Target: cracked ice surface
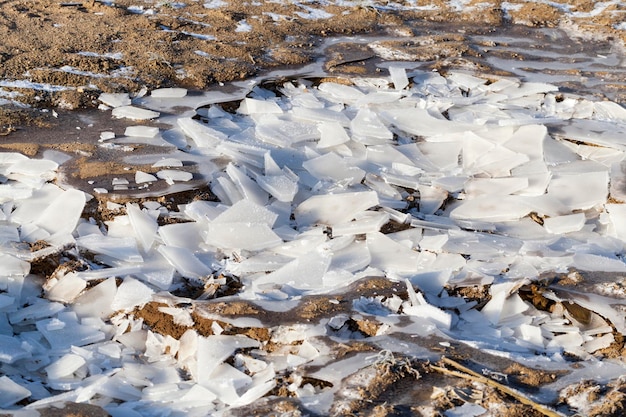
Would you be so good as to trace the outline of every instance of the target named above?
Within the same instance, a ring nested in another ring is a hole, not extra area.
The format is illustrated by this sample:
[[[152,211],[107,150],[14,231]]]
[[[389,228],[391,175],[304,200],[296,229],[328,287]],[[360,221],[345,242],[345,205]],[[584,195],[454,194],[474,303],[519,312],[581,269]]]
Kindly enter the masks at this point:
[[[133,316],[133,310],[155,300],[166,303],[175,297],[167,293],[191,282],[207,290],[234,275],[244,285],[232,299],[252,300],[275,311],[287,310],[306,295],[339,291],[363,277],[380,276],[406,284],[409,299],[355,300],[354,309],[383,321],[382,334],[442,332],[454,338],[521,355],[545,354],[558,361],[563,351],[585,357],[613,342],[611,323],[623,335],[626,331],[622,311],[625,301],[606,295],[583,295],[571,289],[546,294],[552,301],[573,300],[594,314],[588,323],[579,323],[565,311],[548,313],[523,300],[515,290],[545,273],[570,270],[625,273],[626,211],[615,201],[624,195],[623,140],[610,132],[625,132],[624,110],[615,103],[594,103],[571,95],[563,101],[553,85],[504,79],[494,82],[457,72],[445,78],[391,67],[389,79],[355,79],[352,86],[287,82],[274,91],[256,87],[231,114],[216,104],[198,110],[199,119],[183,115],[173,124],[180,137],[178,156],[189,155],[209,168],[208,184],[220,201],[197,200],[170,210],[158,203],[114,205],[122,214],[102,224],[80,216],[90,195],[78,190],[61,188],[53,182],[58,163],[10,153],[0,153],[0,372],[0,407],[9,408],[30,397],[29,409],[61,401],[97,402],[113,415],[205,415],[248,404],[267,394],[276,384],[276,373],[290,366],[325,362],[323,346],[306,340],[344,326],[346,319],[339,316],[299,328],[273,329],[275,342],[305,341],[286,357],[236,353],[258,351],[262,343],[246,335],[226,335],[216,321],[209,336],[196,333],[188,307],[160,307],[186,330],[178,339],[154,332]],[[42,280],[31,272],[31,261],[56,253],[83,261],[84,269],[55,272],[45,284],[43,296],[34,284]],[[154,167],[170,167],[152,174],[137,170],[136,183],[166,182],[171,186],[193,178],[179,158],[156,160]],[[129,97],[109,94],[100,97],[114,116],[142,120],[160,117],[154,110],[132,106]],[[449,293],[451,287],[490,283],[490,300],[483,306]],[[334,388],[306,401],[320,414],[328,411]],[[152,93],[156,110],[159,101],[183,99],[185,91],[163,89]],[[333,365],[335,386],[359,365],[346,361]],[[133,127],[125,135],[151,138],[159,133],[153,128]],[[231,319],[230,326],[264,326],[258,318]],[[48,246],[32,253],[28,245],[44,241]],[[304,398],[316,393],[296,387],[295,394]],[[168,225],[158,221],[167,215],[180,221]],[[598,128],[611,130],[600,141]],[[202,302],[184,299],[192,308]],[[384,225],[400,226],[382,233]]]

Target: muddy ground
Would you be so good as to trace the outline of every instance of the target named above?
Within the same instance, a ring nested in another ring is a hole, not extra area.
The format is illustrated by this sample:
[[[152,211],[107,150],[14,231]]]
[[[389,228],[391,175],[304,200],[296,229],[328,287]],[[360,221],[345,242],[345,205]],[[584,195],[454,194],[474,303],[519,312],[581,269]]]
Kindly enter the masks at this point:
[[[538,27],[560,27],[576,34],[578,43],[600,38],[615,48],[624,48],[626,31],[614,28],[624,20],[626,5],[613,5],[593,17],[577,18],[563,11],[563,7],[513,0],[520,8],[504,13],[501,0],[473,1],[460,11],[439,0],[418,2],[437,7],[415,11],[363,5],[346,7],[311,3],[311,7],[333,15],[323,19],[307,19],[298,14],[308,10],[289,2],[231,2],[215,9],[203,7],[204,2],[146,2],[141,14],[127,7],[143,3],[134,0],[69,2],[16,0],[0,2],[0,98],[12,98],[16,103],[0,105],[0,147],[33,156],[48,148],[81,155],[73,169],[76,176],[86,180],[115,171],[122,175],[125,167],[112,160],[97,159],[98,129],[74,129],[69,135],[67,126],[86,125],[75,110],[94,109],[98,104],[97,98],[101,92],[127,92],[132,95],[144,89],[179,86],[194,90],[219,88],[220,83],[248,78],[276,68],[294,67],[323,58],[326,70],[333,75],[367,75],[376,70],[371,61],[378,56],[368,48],[344,42],[324,51],[318,50],[324,39],[342,35],[370,34],[394,36],[387,42],[428,63],[431,69],[468,68],[487,73],[493,70],[482,59],[481,46],[468,41],[467,33],[493,34],[495,44],[503,30],[530,31]],[[332,414],[381,416],[438,415],[465,403],[477,403],[499,417],[551,415],[537,404],[523,400],[566,373],[541,371],[437,337],[410,340],[432,352],[432,360],[416,360],[409,355],[385,357],[360,371],[369,375],[367,379],[355,374],[345,382],[344,398],[338,398]],[[244,334],[263,343],[268,352],[288,348],[274,344],[271,332],[280,324],[312,323],[341,314],[351,314],[352,299],[375,296],[404,298],[405,287],[387,280],[371,278],[357,283],[348,292],[307,298],[294,310],[275,315],[243,302],[236,303],[219,301],[237,290],[237,281],[230,279],[224,288],[216,288],[214,299],[193,305],[194,328],[202,335],[212,334],[213,322],[202,314],[207,312],[232,317],[253,316],[261,319],[267,328],[239,328],[220,323],[226,334]],[[568,410],[568,396],[588,396],[587,416],[622,416],[626,407],[626,387],[620,381],[604,385],[585,382],[571,387],[572,391],[552,405],[564,412]],[[283,381],[265,399],[232,415],[307,415],[288,387],[295,382],[294,375],[284,374]],[[361,352],[380,353],[375,337],[380,324],[363,317],[350,319],[346,324],[355,337],[351,341],[324,340],[340,359]],[[172,322],[172,316],[160,312],[158,303],[151,303],[134,313],[153,331],[179,338],[186,329]],[[104,415],[102,408],[70,404],[66,409],[51,408],[41,413],[50,416],[71,416]],[[596,357],[624,358],[624,340],[616,331],[616,342],[607,350],[596,353]],[[522,292],[539,309],[555,308],[541,297],[542,287],[527,288]],[[449,289],[481,302],[487,302],[487,288]],[[572,12],[590,12],[595,1],[570,0],[562,3]],[[470,372],[483,370],[510,376],[502,383]],[[306,377],[302,382],[323,390],[325,381]],[[56,266],[54,258],[38,272],[48,277]],[[101,205],[88,214],[103,221],[107,215]],[[192,298],[207,289],[191,288],[180,297]],[[123,121],[108,121],[107,129],[124,128]],[[189,193],[175,197],[180,204],[195,197]],[[251,31],[238,31],[244,22]],[[617,86],[617,99],[626,97]],[[26,80],[31,84],[26,86],[17,82]],[[96,120],[104,116],[91,113]]]

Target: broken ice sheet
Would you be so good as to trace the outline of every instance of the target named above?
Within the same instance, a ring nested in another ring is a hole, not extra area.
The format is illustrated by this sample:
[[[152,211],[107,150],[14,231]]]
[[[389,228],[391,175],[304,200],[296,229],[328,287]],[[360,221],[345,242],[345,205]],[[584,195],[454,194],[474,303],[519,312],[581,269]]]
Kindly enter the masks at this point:
[[[330,225],[350,221],[360,212],[377,205],[379,202],[377,194],[372,191],[366,191],[364,192],[353,192],[338,194],[317,195],[311,197],[300,204],[294,211],[294,215],[297,223],[301,226],[310,225],[317,223]]]
[[[116,107],[112,110],[113,117],[120,118],[127,118],[133,120],[147,120],[154,119],[160,116],[160,113],[154,111],[128,105]]]

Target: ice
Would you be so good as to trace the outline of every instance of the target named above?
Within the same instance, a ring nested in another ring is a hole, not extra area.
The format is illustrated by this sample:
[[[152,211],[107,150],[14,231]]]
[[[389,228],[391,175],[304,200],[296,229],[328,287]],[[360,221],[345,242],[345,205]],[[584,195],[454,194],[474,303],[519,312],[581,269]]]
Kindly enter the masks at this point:
[[[159,128],[142,125],[136,126],[130,126],[125,129],[124,135],[132,137],[141,137],[152,138],[156,136],[159,132]]]
[[[57,281],[47,292],[47,298],[51,300],[68,303],[74,300],[87,286],[87,282],[79,277],[77,274],[72,272],[65,275],[57,280],[55,279]],[[50,285],[49,281],[46,285]]]
[[[193,179],[193,174],[189,172],[176,170],[161,170],[156,173],[157,177],[166,181],[168,184],[173,185],[175,181],[187,182]]]
[[[114,108],[124,106],[129,106],[131,103],[131,99],[127,93],[102,93],[98,98],[101,102],[110,107]]]
[[[337,182],[342,184],[351,185],[360,183],[365,175],[365,171],[357,167],[348,165],[344,158],[342,158],[332,151],[318,157],[305,161],[302,165],[310,174],[320,180],[325,180]]]
[[[365,212],[363,215],[357,217],[353,222],[341,223],[333,225],[332,230],[333,237],[348,235],[363,234],[374,232],[378,232],[384,224],[386,224],[389,220],[389,215],[386,213]]]
[[[323,286],[323,279],[330,265],[331,256],[317,252],[312,252],[301,256],[273,272],[257,278],[253,282],[254,286],[263,290],[268,289],[285,286],[297,289],[306,290],[311,290],[319,288]],[[290,291],[286,287],[285,291]]]
[[[614,102],[608,101],[599,101],[594,103],[594,112],[596,116],[600,119],[617,120],[624,122],[626,121],[626,109],[620,105]]]
[[[31,353],[27,350],[22,342],[14,337],[0,334],[0,362],[4,363],[11,364],[21,359],[30,357]]]
[[[584,210],[603,204],[606,200],[608,193],[609,174],[605,171],[589,172],[577,174],[555,174],[552,179],[548,187],[547,194],[559,201],[572,211],[577,209]],[[585,192],[580,192],[580,190],[585,190]]]
[[[395,89],[401,90],[407,87],[409,83],[406,73],[405,69],[401,67],[391,66],[389,68],[390,77]]]
[[[231,163],[226,168],[226,172],[230,178],[237,187],[242,196],[243,197],[252,201],[258,204],[265,205],[268,200],[268,195],[266,191],[262,189],[259,185],[243,172],[244,171]]]
[[[376,113],[369,109],[364,108],[359,110],[357,114],[350,123],[350,128],[352,135],[352,139],[366,145],[371,145],[384,144],[390,142],[393,138],[393,134],[382,122]]]
[[[111,309],[115,311],[122,310],[122,311],[134,308],[134,307],[141,306],[150,301],[154,292],[151,288],[139,281],[131,277],[125,277],[123,282],[117,289],[115,296],[113,298],[111,305]]]
[[[443,134],[448,134],[469,131],[476,129],[477,127],[467,124],[450,121],[442,117],[434,117],[428,110],[420,108],[412,109],[393,109],[382,113],[382,117],[388,122],[391,123],[401,130],[413,135],[428,137]]]
[[[183,88],[162,88],[153,90],[150,93],[153,98],[161,98],[172,99],[185,97],[187,94],[187,89]]]
[[[332,121],[325,122],[319,123],[317,127],[320,133],[320,139],[317,145],[319,149],[325,149],[340,145],[349,141],[350,139],[344,127],[340,123]]]
[[[221,223],[242,223],[246,222],[255,223],[261,223],[266,225],[270,228],[274,226],[279,215],[266,207],[246,198],[236,203],[221,213],[213,220],[212,224]]]
[[[158,181],[158,180],[154,175],[140,171],[136,171],[135,176],[135,183],[140,184],[149,183]]]
[[[117,259],[127,262],[142,262],[143,258],[138,250],[136,239],[129,237],[105,237],[94,234],[83,236],[77,239],[76,241],[78,245],[93,252],[110,256]]]
[[[245,98],[242,102],[238,110],[239,113],[248,115],[255,114],[280,114],[284,112],[274,101],[268,100],[262,100],[249,98]]]
[[[138,205],[131,203],[126,203],[126,210],[132,227],[144,251],[148,252],[156,238],[158,227],[156,219],[140,209]]]
[[[172,266],[183,276],[189,278],[198,280],[211,274],[212,271],[194,255],[191,251],[182,247],[168,246],[159,246],[158,252],[165,257]]]
[[[267,224],[259,223],[232,222],[224,223],[218,223],[214,222],[209,224],[206,239],[207,243],[214,246],[233,249],[240,249],[252,251],[257,251],[273,247],[282,243],[282,239],[275,233],[271,229]]]
[[[584,213],[577,213],[575,214],[552,217],[544,219],[544,226],[546,230],[550,233],[555,234],[560,234],[574,232],[581,230],[585,224],[586,220]]]
[[[112,116],[116,118],[125,118],[133,120],[149,120],[157,118],[161,115],[159,114],[161,113],[150,110],[132,106],[130,105],[121,105],[123,106],[115,107],[112,111]]]
[[[160,159],[151,166],[154,167],[182,167],[183,165],[182,161],[180,159],[174,158],[163,158],[161,159]]]
[[[374,267],[379,268],[385,271],[402,272],[417,272],[420,261],[420,253],[413,250],[392,240],[392,239],[381,233],[378,232],[368,233],[366,242],[370,253],[371,259],[370,265]]]
[[[365,191],[363,192],[354,192],[338,194],[319,195],[313,196],[301,203],[294,211],[295,219],[299,226],[311,225],[316,223],[330,225],[347,222],[353,219],[358,213],[377,205],[379,202],[377,194],[372,191]]]
[[[22,400],[31,396],[31,391],[13,381],[12,379],[5,375],[0,378],[0,408],[7,408],[12,406]]]
[[[45,368],[44,369],[47,374],[48,378],[52,380],[70,376],[76,371],[87,363],[84,358],[75,354],[67,354],[62,357]]]
[[[532,210],[528,203],[524,198],[512,195],[503,196],[491,195],[484,195],[465,201],[449,213],[451,218],[460,220],[469,219],[485,221],[497,222],[517,220],[529,214]]]
[[[195,142],[196,146],[203,148],[211,148],[217,145],[220,141],[225,140],[227,136],[221,132],[208,126],[202,124],[191,118],[178,118],[177,123],[181,130]]]
[[[58,350],[68,349],[72,346],[82,346],[102,341],[105,339],[105,334],[101,331],[93,326],[80,324],[69,312],[63,319],[59,313],[59,319],[65,324],[62,328],[52,327],[48,326],[58,319],[47,319],[41,320],[36,323],[37,330],[46,338],[52,349]]]
[[[159,227],[158,233],[165,245],[170,246],[185,248],[193,251],[200,247],[200,244],[204,241],[201,237],[200,232],[205,229],[194,222],[188,222],[184,223],[178,223],[170,224]]]

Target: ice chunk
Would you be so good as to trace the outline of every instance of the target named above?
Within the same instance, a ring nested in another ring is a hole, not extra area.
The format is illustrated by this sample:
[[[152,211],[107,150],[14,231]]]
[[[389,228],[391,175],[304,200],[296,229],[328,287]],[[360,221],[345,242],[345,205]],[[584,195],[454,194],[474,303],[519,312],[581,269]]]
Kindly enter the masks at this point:
[[[323,279],[330,265],[331,259],[329,255],[314,251],[299,257],[273,272],[257,278],[253,281],[253,285],[257,288],[262,289],[279,287],[286,285],[293,288],[305,290],[315,290],[323,287]]]
[[[405,69],[401,67],[391,66],[389,68],[390,77],[395,89],[401,90],[408,86],[409,82]]]
[[[175,158],[162,158],[153,164],[152,167],[181,167],[183,166],[183,162],[179,159]]]
[[[69,316],[69,312],[67,317],[62,317],[59,313],[59,319],[49,319],[41,320],[36,323],[37,330],[45,337],[53,350],[59,349],[60,350],[69,348],[72,346],[81,346],[102,341],[105,339],[105,334],[100,330],[91,325],[84,325],[77,322],[75,317]],[[59,321],[63,323],[63,327],[52,325]]]
[[[133,120],[147,120],[154,119],[160,116],[161,113],[150,110],[140,108],[129,105],[124,105],[119,107],[115,107],[112,112],[113,117],[120,118],[127,118]]]
[[[137,306],[141,306],[150,301],[154,292],[151,288],[139,281],[131,277],[126,277],[120,286],[119,286],[111,304],[111,308],[115,311],[121,310],[123,311],[131,309]]]
[[[152,138],[156,136],[159,132],[159,127],[154,127],[142,125],[138,126],[130,126],[125,129],[124,135],[131,137],[141,137]]]
[[[269,100],[262,100],[249,98],[245,98],[241,103],[238,112],[242,114],[248,115],[261,113],[262,114],[279,114],[283,113],[283,111],[276,102]]]
[[[197,146],[201,148],[213,148],[222,141],[227,139],[227,135],[211,127],[204,125],[189,117],[182,117],[177,119],[177,124],[187,136],[191,137]]]
[[[244,198],[249,199],[258,204],[265,205],[268,200],[268,195],[266,191],[262,189],[259,185],[244,173],[243,170],[230,163],[226,168],[226,172],[230,178],[237,187],[239,191]]]
[[[291,202],[299,189],[297,179],[293,179],[286,175],[264,175],[266,176],[256,175],[256,181],[259,186],[278,200],[282,202]]]
[[[160,254],[164,256],[173,267],[183,276],[187,278],[198,279],[209,276],[212,271],[203,263],[189,250],[181,247],[167,246],[159,246],[158,250]]]
[[[84,358],[78,355],[70,353],[65,355],[46,367],[44,369],[47,374],[49,379],[52,380],[70,376],[76,371],[80,368],[86,364],[86,362]]]
[[[164,180],[171,185],[176,181],[180,181],[185,182],[189,181],[193,179],[193,174],[189,172],[176,170],[162,170],[157,172],[157,177]]]
[[[5,276],[10,276],[19,275],[23,276],[27,274],[30,270],[30,263],[26,262],[8,254],[0,253],[0,265],[2,265],[2,270],[1,274]]]
[[[31,396],[31,391],[13,381],[12,379],[5,375],[0,378],[0,408],[7,408],[12,406],[22,400]]]
[[[410,248],[396,242],[382,233],[376,232],[367,234],[367,246],[369,250],[371,258],[370,266],[381,269],[384,271],[403,272],[417,272],[420,261],[420,253],[414,251]]]
[[[11,364],[18,360],[32,356],[28,350],[26,350],[19,339],[9,336],[0,334],[0,362]]]
[[[620,105],[614,102],[610,101],[598,101],[593,103],[595,116],[600,119],[611,120],[626,121],[626,109]]]
[[[181,98],[187,96],[187,89],[183,88],[161,88],[159,89],[155,89],[151,91],[151,96],[155,98]]]
[[[299,226],[310,225],[317,223],[331,225],[339,223],[343,223],[351,220],[360,212],[379,204],[377,193],[373,191],[366,191],[364,192],[354,192],[339,194],[316,195],[311,197],[303,202],[294,210],[294,215]]]
[[[220,214],[213,220],[212,224],[221,223],[242,223],[246,222],[251,223],[261,223],[266,225],[271,228],[273,227],[278,217],[276,213],[263,206],[256,203],[250,200],[241,200],[236,203]]]
[[[149,182],[155,182],[158,180],[154,175],[140,171],[136,171],[135,176],[135,183],[140,184],[146,183]]]
[[[143,249],[147,252],[151,247],[156,237],[158,226],[157,221],[152,216],[141,210],[137,204],[127,203],[126,206],[126,210],[132,227]]]
[[[135,239],[131,237],[105,237],[93,234],[78,238],[76,241],[78,245],[93,252],[107,255],[120,260],[128,262],[143,262],[143,258],[139,252],[137,247],[137,243]]]
[[[111,307],[113,301],[117,290],[116,280],[115,277],[110,277],[87,291],[76,299],[73,304],[73,309],[79,317],[91,316],[94,317],[105,318],[111,315],[114,311]]]
[[[523,197],[513,196],[505,196],[483,195],[470,200],[464,201],[450,213],[450,217],[454,219],[467,220],[476,220],[497,222],[517,220],[529,214],[533,210]]]
[[[352,139],[367,145],[376,145],[388,143],[393,139],[393,133],[384,125],[375,112],[366,108],[364,108],[359,110],[357,114],[351,122],[350,124],[350,128],[352,135]]]
[[[301,119],[317,122],[334,122],[339,124],[344,127],[348,127],[350,124],[350,120],[344,113],[324,108],[314,108],[294,107],[292,110],[294,116]]]
[[[98,98],[101,102],[110,107],[117,108],[115,107],[127,106],[131,104],[131,99],[127,93],[102,93]]]
[[[442,117],[440,118],[432,116],[426,109],[416,108],[407,109],[401,108],[386,111],[382,113],[383,118],[400,129],[410,134],[420,136],[432,136],[455,133],[476,129],[478,127],[473,125],[450,121]]]
[[[339,145],[348,142],[350,138],[342,125],[337,122],[330,121],[326,122],[318,123],[318,129],[320,133],[321,137],[317,145],[319,148],[324,149]]]
[[[589,172],[577,174],[555,174],[552,179],[548,188],[547,194],[552,197],[557,199],[569,209],[573,211],[577,209],[586,210],[598,205],[605,203],[608,195],[609,176],[607,171],[602,171],[598,172]]]
[[[555,234],[560,234],[578,231],[582,229],[585,224],[586,220],[584,213],[577,213],[575,214],[560,216],[545,218],[544,221],[544,226],[546,230],[550,233]]]
[[[320,180],[329,180],[341,183],[347,185],[359,184],[365,176],[365,171],[357,167],[348,165],[345,159],[333,152],[329,152],[321,156],[305,161],[302,165],[311,175]]]
[[[73,232],[83,211],[86,200],[85,192],[73,189],[64,192],[51,202],[34,223],[51,234],[69,234]]]
[[[47,298],[54,301],[69,303],[75,298],[86,288],[87,282],[81,278],[74,272],[71,272],[58,279],[58,282],[51,288],[47,292]]]
[[[333,225],[332,230],[333,237],[348,235],[365,234],[373,232],[378,232],[384,224],[386,224],[389,220],[389,214],[382,212],[364,212],[353,221],[344,223],[341,223]]]
[[[260,346],[259,342],[244,336],[213,335],[208,337],[198,337],[196,355],[196,367],[190,370],[195,380],[203,386],[210,388],[212,383],[211,374],[229,357],[238,349],[255,348]]]
[[[231,223],[216,223],[214,222],[208,225],[208,232],[206,238],[206,242],[211,245],[223,248],[240,249],[255,251],[269,248],[281,244],[282,240],[267,224],[259,223],[229,222]]]
[[[323,96],[327,97],[334,102],[345,104],[352,104],[360,99],[364,96],[364,93],[360,91],[355,87],[332,82],[323,82],[318,86],[318,90],[324,93]]]
[[[507,178],[478,178],[470,179],[465,185],[465,191],[468,196],[473,197],[486,194],[491,195],[502,195],[513,194],[528,188],[528,178],[520,177],[509,177]]]

